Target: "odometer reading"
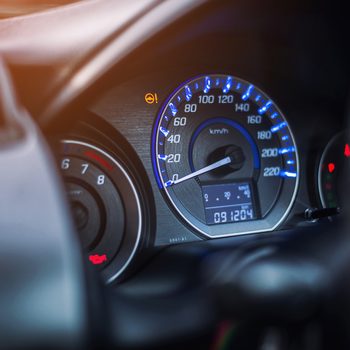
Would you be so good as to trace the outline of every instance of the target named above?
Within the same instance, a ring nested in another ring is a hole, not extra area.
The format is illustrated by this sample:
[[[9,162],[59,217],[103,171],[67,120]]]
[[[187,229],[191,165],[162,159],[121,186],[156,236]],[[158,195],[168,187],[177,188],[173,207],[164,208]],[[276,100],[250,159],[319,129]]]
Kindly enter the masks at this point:
[[[208,225],[237,222],[251,220],[255,219],[255,214],[252,201],[250,186],[246,183],[234,183],[232,184],[228,184],[208,185],[202,187],[204,204],[205,210],[206,222]]]
[[[255,86],[243,80],[227,75],[205,75],[193,79],[183,84],[171,94],[161,109],[154,127],[152,143],[152,159],[156,177],[159,187],[182,218],[200,233],[213,237],[272,230],[280,224],[288,213],[293,203],[297,188],[299,175],[297,151],[293,136],[286,120],[278,108],[271,99]],[[227,192],[231,194],[229,198],[224,197]]]

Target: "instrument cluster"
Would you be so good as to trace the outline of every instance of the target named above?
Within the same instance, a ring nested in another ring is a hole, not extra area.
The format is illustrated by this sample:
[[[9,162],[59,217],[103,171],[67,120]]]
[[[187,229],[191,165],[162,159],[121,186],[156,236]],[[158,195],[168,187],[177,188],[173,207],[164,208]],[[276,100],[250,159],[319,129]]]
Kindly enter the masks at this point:
[[[269,22],[252,22],[252,27],[239,27],[240,21],[234,27],[230,21],[225,28],[225,21],[204,23],[199,16],[190,35],[179,25],[130,57],[122,68],[111,69],[105,86],[88,105],[71,131],[61,135],[58,161],[65,180],[74,218],[90,263],[100,269],[106,282],[119,281],[156,250],[169,245],[222,238],[235,240],[235,236],[255,237],[272,234],[279,235],[300,226],[309,226],[323,220],[328,221],[341,216],[343,202],[342,195],[346,180],[342,178],[343,170],[350,165],[350,139],[345,127],[347,117],[346,98],[338,98],[335,106],[333,97],[344,95],[346,79],[338,72],[338,68],[327,63],[334,61],[332,56],[318,54],[317,41],[314,46],[307,45],[315,35],[314,28],[304,27],[303,36],[282,25],[280,31],[271,30]]]
[[[345,131],[328,140],[324,138],[322,147],[318,147],[315,158],[311,150],[304,152],[309,146],[302,137],[305,132],[288,113],[284,114],[275,101],[274,96],[269,96],[254,84],[230,74],[204,74],[179,82],[178,87],[171,91],[158,89],[148,92],[142,84],[146,79],[137,79],[112,88],[95,103],[72,131],[61,140],[59,152],[59,164],[64,177],[74,219],[88,260],[99,270],[107,283],[120,281],[145,251],[171,244],[247,234],[265,234],[272,231],[281,234],[287,229],[302,225],[310,225],[319,219],[327,220],[338,212],[341,205],[341,174],[350,157],[349,138]],[[154,82],[161,84],[161,77]],[[132,95],[126,91],[136,91]]]

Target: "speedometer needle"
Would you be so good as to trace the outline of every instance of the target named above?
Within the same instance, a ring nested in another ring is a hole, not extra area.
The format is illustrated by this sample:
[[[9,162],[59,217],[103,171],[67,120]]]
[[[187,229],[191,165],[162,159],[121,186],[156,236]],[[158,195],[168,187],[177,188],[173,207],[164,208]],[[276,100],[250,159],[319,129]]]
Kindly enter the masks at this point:
[[[203,174],[223,166],[231,163],[233,159],[229,156],[228,156],[203,168],[174,181],[172,180],[169,181],[165,184],[167,188],[168,187],[183,182],[192,178]]]

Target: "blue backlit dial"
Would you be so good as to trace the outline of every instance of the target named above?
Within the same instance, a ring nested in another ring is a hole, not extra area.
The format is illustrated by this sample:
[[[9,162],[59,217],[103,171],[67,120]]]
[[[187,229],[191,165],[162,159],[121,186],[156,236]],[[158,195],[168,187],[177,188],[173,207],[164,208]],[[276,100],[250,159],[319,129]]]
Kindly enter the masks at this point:
[[[152,145],[152,157],[155,175],[160,189],[181,218],[199,233],[211,237],[217,237],[273,230],[281,224],[289,212],[294,201],[298,185],[299,169],[297,150],[292,133],[283,114],[271,99],[254,85],[236,77],[218,74],[200,76],[184,83],[172,93],[162,107],[156,120],[153,132]]]

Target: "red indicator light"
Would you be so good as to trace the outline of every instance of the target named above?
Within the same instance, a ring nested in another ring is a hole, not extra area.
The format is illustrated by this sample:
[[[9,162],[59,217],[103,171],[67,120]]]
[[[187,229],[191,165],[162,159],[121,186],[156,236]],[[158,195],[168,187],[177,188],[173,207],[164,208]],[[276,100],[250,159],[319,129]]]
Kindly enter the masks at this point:
[[[344,149],[344,153],[345,157],[350,157],[350,148],[349,144],[346,144]]]
[[[113,170],[113,166],[103,158],[99,155],[96,153],[92,151],[86,151],[85,150],[84,155],[96,161],[101,165],[109,170]]]
[[[106,254],[101,255],[97,254],[93,255],[89,255],[89,259],[92,264],[97,265],[101,264],[107,261],[107,257]]]
[[[329,173],[333,173],[335,169],[335,164],[333,163],[329,163],[328,165],[328,169]]]

